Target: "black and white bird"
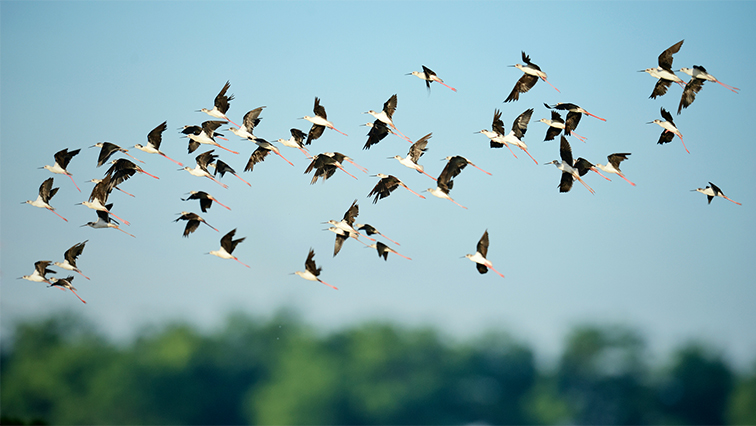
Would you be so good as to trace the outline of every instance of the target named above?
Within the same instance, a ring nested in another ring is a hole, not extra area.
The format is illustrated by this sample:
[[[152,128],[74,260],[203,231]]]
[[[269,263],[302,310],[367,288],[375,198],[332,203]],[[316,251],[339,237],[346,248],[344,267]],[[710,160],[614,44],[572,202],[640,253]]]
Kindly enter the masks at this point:
[[[488,272],[488,268],[492,270],[504,279],[503,274],[493,268],[491,261],[487,259],[487,253],[489,245],[489,237],[487,229],[478,242],[476,248],[476,254],[467,254],[463,256],[476,263],[476,268],[480,274],[484,274]]]
[[[76,288],[71,284],[75,276],[69,276],[64,279],[59,279],[54,277],[50,278],[50,287],[57,287],[63,289],[64,291],[67,289],[71,291],[81,302],[86,303],[76,292]]]
[[[658,79],[650,96],[648,97],[654,99],[665,94],[673,81],[681,85],[685,84],[682,79],[676,76],[672,69],[673,55],[679,52],[684,40],[681,40],[664,51],[658,56],[658,67],[654,68],[648,68],[638,72],[645,72]]]
[[[167,121],[165,121],[149,132],[147,137],[148,141],[147,145],[136,144],[134,147],[144,152],[152,154],[159,154],[183,168],[183,164],[169,157],[159,149],[162,142],[162,134],[167,128]]]
[[[709,205],[715,196],[721,197],[734,203],[738,205],[743,205],[739,202],[737,202],[724,195],[720,188],[709,181],[709,185],[704,188],[698,188],[692,191],[699,192],[707,196],[708,201]]]
[[[293,273],[307,280],[311,281],[315,281],[319,282],[336,290],[338,290],[338,288],[321,280],[319,276],[321,272],[322,268],[317,266],[314,260],[314,250],[311,248],[308,253],[305,263],[305,271],[297,271]]]
[[[670,113],[661,106],[660,112],[664,120],[656,119],[651,122],[646,123],[649,124],[657,124],[664,129],[657,143],[661,145],[671,142],[676,134],[679,137],[687,153],[690,153],[684,143],[682,135],[680,131],[676,126]]]
[[[113,143],[109,142],[99,142],[94,145],[90,146],[90,148],[96,147],[101,148],[98,156],[97,167],[102,166],[114,153],[119,152],[124,154],[141,163],[145,163],[144,162],[128,154],[128,150],[121,147]]]
[[[397,188],[401,186],[421,198],[425,199],[424,195],[419,194],[411,189],[399,179],[392,175],[388,175],[380,173],[374,176],[381,178],[379,181],[368,194],[368,198],[374,196],[373,203],[375,204],[379,200],[388,197]]]
[[[53,261],[43,261],[38,261],[34,263],[35,269],[32,274],[22,276],[17,279],[23,279],[34,282],[44,282],[50,285],[50,281],[46,277],[47,274],[55,274],[56,271],[47,268]]]
[[[226,209],[231,210],[229,207],[221,203],[214,197],[206,192],[202,191],[191,191],[186,199],[182,198],[182,201],[195,200],[199,200],[201,210],[204,214],[211,207],[213,202],[217,203]]]
[[[408,75],[413,75],[425,81],[427,89],[430,94],[430,84],[435,81],[439,83],[455,92],[457,91],[457,89],[446,84],[444,82],[441,78],[439,78],[435,72],[426,67],[427,66],[422,65],[423,71],[421,72],[415,71],[405,74]]]
[[[180,216],[173,222],[178,222],[179,220],[183,220],[187,221],[183,234],[183,237],[188,237],[192,233],[198,228],[200,223],[203,223],[218,232],[220,231],[205,221],[206,220],[197,214],[192,212],[187,212],[185,211],[180,213]]]
[[[221,246],[219,250],[210,251],[208,254],[216,256],[222,259],[232,259],[236,261],[246,267],[250,269],[250,266],[240,261],[237,257],[232,254],[236,246],[240,243],[244,241],[247,237],[243,237],[235,240],[232,238],[234,238],[236,231],[236,227],[223,236],[220,241]]]
[[[72,158],[80,153],[80,149],[77,149],[70,151],[66,148],[55,153],[54,156],[55,162],[53,166],[47,165],[40,167],[49,171],[56,174],[62,174],[68,176],[71,180],[79,192],[82,192],[78,186],[73,179],[72,174],[67,171],[67,168]]]
[[[520,79],[516,83],[509,95],[504,102],[518,101],[520,93],[524,93],[530,90],[535,85],[539,78],[546,82],[559,92],[560,91],[549,82],[548,82],[546,73],[541,70],[539,66],[531,62],[529,56],[523,51],[521,52],[523,64],[510,65],[519,69],[524,73]]]
[[[41,184],[38,191],[38,197],[34,200],[27,200],[21,204],[29,204],[35,207],[44,208],[52,212],[62,219],[67,222],[68,220],[56,212],[54,208],[49,203],[49,202],[60,188],[52,188],[54,178],[50,177]]]
[[[88,240],[76,244],[68,249],[64,254],[64,262],[55,262],[53,264],[66,270],[77,272],[85,278],[89,280],[90,278],[83,274],[76,264],[77,258],[82,254],[84,247]]]
[[[451,156],[446,165],[440,174],[436,181],[436,188],[428,188],[426,191],[438,198],[447,199],[461,207],[466,209],[468,208],[460,204],[450,197],[449,193],[453,186],[453,178],[455,177],[467,166],[468,162],[463,156]]]

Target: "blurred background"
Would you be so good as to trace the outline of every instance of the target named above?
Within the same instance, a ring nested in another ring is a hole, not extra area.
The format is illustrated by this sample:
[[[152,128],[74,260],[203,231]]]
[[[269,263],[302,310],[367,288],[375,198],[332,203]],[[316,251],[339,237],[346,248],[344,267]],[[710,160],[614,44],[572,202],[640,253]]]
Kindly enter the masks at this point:
[[[649,423],[680,424],[755,423],[756,288],[755,147],[750,129],[756,47],[755,2],[157,2],[4,2],[0,2],[0,323],[2,352],[0,406],[4,423],[38,421],[53,424],[458,424]],[[235,154],[215,149],[251,186],[229,175],[221,179],[229,188],[188,175],[168,160],[133,149],[154,127],[167,120],[161,150],[190,167],[202,149],[190,154],[180,128],[210,119],[196,110],[209,107],[226,80],[234,97],[228,116],[238,124],[250,109],[266,105],[255,134],[270,141],[288,137],[291,127],[308,131],[314,97],[319,97],[334,125],[349,137],[329,130],[309,147],[311,154],[339,150],[370,170],[367,175],[351,165],[324,183],[310,184],[306,158],[296,150],[280,147],[293,166],[272,155],[249,172],[242,172],[254,145],[221,128]],[[394,174],[418,192],[434,183],[386,157],[405,155],[410,144],[392,135],[365,151],[368,118],[393,94],[397,94],[396,127],[413,140],[433,132],[422,165],[437,177],[447,155],[463,155],[493,175],[469,167],[457,178],[451,196],[469,209],[429,196],[424,201],[401,189],[375,204],[367,196],[379,173]],[[569,137],[574,154],[598,163],[614,152],[633,153],[621,167],[635,187],[614,176],[610,183],[593,174],[586,176],[596,195],[577,184],[567,195],[558,193],[559,171],[543,164],[559,157],[558,141],[543,142],[549,111],[543,103],[572,102],[605,119],[584,116],[577,130],[587,141]],[[135,176],[111,195],[115,213],[132,223],[122,228],[136,236],[80,226],[97,217],[81,204],[107,167],[96,167],[98,149],[88,147],[106,140],[128,149],[155,178]],[[684,39],[673,68],[701,65],[740,94],[708,81],[691,106],[676,115],[682,89],[675,84],[659,99],[648,99],[656,80],[639,70],[656,66],[659,53]],[[386,262],[351,239],[334,258],[334,238],[322,222],[340,219],[355,198],[361,207],[357,222],[370,223],[401,246],[378,237],[412,261],[391,254]],[[19,279],[39,260],[60,261],[67,248],[87,240],[77,264],[91,281],[75,273],[73,283],[86,306],[71,294]],[[473,133],[488,127],[497,108],[508,131],[519,113],[534,108],[525,141],[537,165],[518,148],[491,150],[487,137]],[[24,204],[52,174],[41,169],[61,148],[82,149],[68,167],[81,193],[67,176],[55,175],[53,206],[69,222]],[[183,223],[172,223],[180,211],[199,211],[197,203],[180,200],[193,190],[208,191],[233,210],[213,206],[203,217],[220,232],[204,226],[182,239]],[[540,81],[517,102],[502,103],[522,73],[513,66],[525,50],[559,91]],[[466,258],[486,228],[490,235],[489,259],[507,278],[480,274]],[[206,255],[231,228],[246,239],[233,253],[252,268]],[[686,153],[679,139],[658,146],[661,128],[653,123],[662,107],[672,112],[690,153]],[[290,274],[301,269],[310,247],[333,290]],[[458,92],[405,75],[427,65]],[[713,182],[742,206],[691,191]]]

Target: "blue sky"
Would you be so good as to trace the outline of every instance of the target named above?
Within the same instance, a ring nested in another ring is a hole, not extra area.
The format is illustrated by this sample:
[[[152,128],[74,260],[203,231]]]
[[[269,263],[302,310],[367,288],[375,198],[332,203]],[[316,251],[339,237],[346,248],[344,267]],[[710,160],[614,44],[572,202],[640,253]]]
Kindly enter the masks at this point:
[[[461,338],[502,327],[546,354],[559,353],[565,333],[577,323],[628,323],[645,333],[657,354],[691,339],[710,341],[741,365],[751,364],[756,350],[755,221],[756,150],[748,124],[755,91],[751,71],[756,64],[753,2],[137,2],[4,2],[0,3],[1,35],[1,289],[0,318],[5,333],[16,319],[41,316],[64,308],[82,312],[115,336],[128,336],[141,326],[166,319],[185,319],[211,329],[232,309],[266,317],[282,307],[296,308],[306,320],[330,330],[376,318],[412,325],[430,324]],[[196,110],[208,106],[227,79],[235,96],[228,116],[238,124],[249,109],[266,106],[255,134],[269,140],[288,137],[292,126],[307,131],[314,97],[320,97],[331,121],[349,137],[329,130],[309,147],[312,153],[340,150],[373,173],[395,174],[417,192],[433,185],[430,179],[386,158],[406,154],[409,144],[393,135],[365,152],[367,109],[378,110],[393,93],[398,95],[395,125],[413,140],[433,132],[421,165],[437,177],[447,155],[463,155],[494,175],[467,168],[456,180],[451,196],[469,210],[430,196],[424,201],[401,189],[374,205],[366,195],[378,180],[348,165],[356,180],[340,172],[326,182],[310,185],[306,158],[296,150],[281,148],[294,167],[271,155],[251,173],[241,173],[254,145],[226,131],[227,145],[241,154],[216,150],[252,187],[227,174],[228,189],[179,171],[168,159],[130,150],[158,180],[138,175],[121,186],[136,198],[113,192],[114,212],[133,224],[123,228],[137,236],[79,226],[96,218],[94,212],[80,205],[106,167],[96,168],[98,150],[87,147],[105,140],[126,147],[145,142],[148,131],[167,120],[162,149],[171,157],[193,166],[193,156],[177,129],[210,118]],[[615,177],[610,183],[593,174],[586,176],[596,195],[577,184],[567,195],[558,193],[559,170],[541,164],[559,158],[558,141],[543,142],[546,125],[531,122],[525,140],[539,166],[520,151],[490,150],[486,136],[473,133],[490,126],[494,110],[500,108],[507,131],[520,112],[534,107],[533,120],[550,116],[543,103],[574,102],[608,121],[584,117],[578,131],[588,142],[570,138],[574,154],[602,164],[614,152],[633,153],[621,167],[636,188]],[[707,82],[692,106],[674,118],[691,153],[686,153],[678,139],[659,147],[660,126],[645,124],[659,117],[660,106],[676,113],[681,91],[675,84],[663,98],[647,99],[656,80],[638,70],[655,66],[660,52],[683,38],[685,42],[674,58],[674,68],[703,65],[723,82],[741,88],[739,95]],[[340,218],[355,198],[360,203],[359,223],[371,223],[401,246],[383,240],[413,261],[390,255],[387,263],[355,241],[347,241],[339,256],[332,257],[334,237],[321,222]],[[76,277],[74,283],[87,306],[69,294],[15,278],[32,272],[35,260],[61,260],[66,248],[89,239],[78,265],[92,280]],[[20,202],[35,198],[40,183],[52,175],[41,168],[62,148],[83,149],[69,166],[82,193],[64,176],[54,176],[59,191],[51,203],[69,222]],[[233,210],[214,207],[202,216],[221,233],[204,226],[182,239],[183,224],[172,222],[182,210],[200,212],[198,204],[179,200],[190,190],[207,190]],[[522,49],[544,70],[560,93],[541,81],[517,102],[502,104],[522,72],[508,66],[519,62]],[[490,235],[489,259],[507,278],[480,274],[466,258],[486,228]],[[234,253],[251,268],[203,254],[218,248],[221,235],[234,228],[245,238]],[[288,274],[301,269],[311,246],[324,280],[340,288],[339,292]],[[435,83],[429,96],[422,81],[406,74],[425,64],[459,91],[455,93]],[[712,182],[742,206],[689,191]]]

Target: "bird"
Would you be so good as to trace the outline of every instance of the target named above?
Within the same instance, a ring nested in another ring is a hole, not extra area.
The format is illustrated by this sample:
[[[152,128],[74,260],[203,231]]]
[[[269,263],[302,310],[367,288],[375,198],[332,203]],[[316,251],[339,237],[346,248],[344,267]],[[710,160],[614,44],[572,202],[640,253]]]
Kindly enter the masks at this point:
[[[123,190],[117,186],[113,185],[111,185],[112,187],[112,189],[116,189],[131,197],[135,197],[135,195]],[[103,181],[103,179],[91,179],[87,182],[89,182],[97,184]]]
[[[323,154],[333,158],[340,164],[346,161],[350,163],[365,173],[367,173],[367,169],[354,162],[352,158],[345,155],[339,152],[325,152]]]
[[[426,198],[412,190],[400,180],[394,176],[378,173],[375,177],[381,178],[368,195],[368,198],[374,195],[373,204],[377,203],[378,200],[389,196],[397,187],[401,186],[424,200]]]
[[[98,158],[97,167],[102,166],[113,154],[117,152],[121,152],[139,162],[144,163],[143,161],[137,159],[129,154],[127,149],[122,148],[114,143],[108,142],[99,142],[94,145],[90,146],[90,148],[95,147],[101,148]]]
[[[422,64],[423,72],[414,71],[406,74],[407,75],[413,75],[420,78],[425,81],[428,92],[430,94],[430,83],[434,82],[434,81],[439,83],[455,92],[457,91],[457,89],[446,84],[437,75],[437,74],[428,68]]]
[[[562,119],[560,114],[557,111],[551,110],[551,119],[541,118],[539,121],[549,126],[544,141],[549,141],[555,139],[566,127],[566,122]],[[574,129],[579,121],[581,113],[570,113],[567,115],[573,114],[572,117],[576,117],[578,119],[572,118],[571,129],[570,134],[585,142],[586,138],[575,133]]]
[[[235,125],[237,127],[241,127],[226,117],[226,113],[230,107],[229,102],[234,99],[234,95],[227,96],[226,93],[230,86],[230,81],[227,81],[214,100],[214,106],[212,110],[210,110],[203,108],[196,112],[203,112],[213,117],[228,121]]]
[[[345,240],[349,237],[354,237],[355,239],[361,235],[353,226],[355,218],[359,215],[359,207],[356,198],[343,216],[342,221],[329,220],[325,223],[331,224],[336,230],[331,230],[336,233],[336,238],[333,256],[336,256],[340,250]],[[372,241],[376,240],[367,236]],[[342,231],[337,233],[336,229]]]
[[[484,170],[473,163],[468,159],[464,157],[458,155],[456,156],[448,156],[442,159],[443,160],[449,161],[450,160],[454,157],[459,157],[467,162],[467,164],[472,166],[477,169],[489,175],[493,175],[491,173],[485,170]]]
[[[314,251],[311,247],[305,262],[305,271],[297,271],[293,273],[307,280],[312,281],[317,281],[338,291],[338,288],[321,280],[319,276],[321,272],[322,268],[317,266],[314,260]]]
[[[662,52],[658,57],[658,68],[648,68],[638,72],[645,72],[658,79],[650,96],[648,97],[654,99],[665,94],[672,82],[676,82],[681,85],[684,84],[683,80],[676,76],[672,69],[673,55],[679,51],[684,41],[683,39]]]
[[[111,161],[111,167],[107,170],[106,175],[112,176],[112,185],[114,186],[119,185],[126,180],[137,173],[137,172],[145,174],[156,179],[160,179],[156,176],[151,174],[129,160],[122,158]]]
[[[104,179],[100,180],[92,190],[88,199],[89,200],[76,204],[83,205],[91,209],[98,211],[103,211],[109,214],[111,214],[119,220],[123,221],[127,226],[131,223],[123,219],[110,212],[106,205],[110,193],[115,185],[111,174],[107,174]]]
[[[206,177],[212,180],[220,185],[225,188],[228,188],[228,186],[215,179],[209,172],[207,168],[209,164],[213,162],[219,156],[212,154],[214,150],[210,150],[198,155],[195,159],[196,163],[195,168],[191,168],[186,166],[182,169],[190,173],[191,175],[199,177]]]
[[[396,134],[382,121],[376,119],[373,123],[369,122],[363,125],[370,128],[368,135],[367,133],[368,138],[364,146],[363,145],[363,150],[370,149],[370,147],[378,143],[386,137],[390,133]]]
[[[71,291],[81,301],[86,304],[87,302],[82,299],[76,292],[76,288],[70,283],[74,280],[74,276],[69,276],[64,279],[59,279],[54,277],[50,278],[50,287],[58,287],[64,290],[67,289]]]
[[[604,171],[604,172],[617,174],[620,177],[625,180],[633,186],[636,186],[636,184],[628,180],[620,170],[620,163],[628,158],[627,157],[632,153],[614,153],[607,156],[608,163],[605,165],[597,163],[595,166],[596,167]]]
[[[221,135],[215,132],[218,128],[227,123],[224,121],[210,120],[202,123],[202,126],[184,126],[182,133],[186,135],[190,140],[188,147],[188,153],[192,153],[202,144],[209,144],[225,150],[235,154],[239,154],[239,152],[232,150],[221,145],[215,141],[215,137]]]
[[[263,161],[271,151],[268,149],[261,147],[263,146],[258,146],[253,152],[247,162],[244,169],[245,172],[249,171],[253,171],[255,165]]]
[[[80,149],[76,149],[69,152],[67,148],[62,150],[61,150],[54,154],[55,162],[53,166],[46,165],[39,168],[43,168],[53,173],[58,174],[63,174],[69,177],[79,192],[81,192],[80,188],[76,184],[72,176],[66,169],[72,158],[80,153]]]
[[[526,64],[516,64],[510,66],[520,69],[524,74],[516,83],[509,95],[504,102],[518,101],[520,93],[524,93],[530,90],[535,85],[539,78],[546,82],[559,92],[560,91],[547,80],[547,75],[541,70],[539,66],[531,62],[529,56],[523,51],[521,51],[522,61]]]
[[[54,262],[54,266],[55,265],[64,269],[76,272],[83,276],[83,277],[89,280],[91,279],[83,274],[80,269],[76,265],[76,261],[83,251],[84,247],[88,240],[76,244],[68,249],[64,254],[64,262]]]
[[[230,173],[251,187],[251,184],[242,178],[237,174],[233,168],[226,163],[220,160],[217,160],[213,163],[209,165],[215,168],[214,176],[221,175],[221,179],[226,173]]]
[[[211,228],[219,232],[217,229],[205,221],[202,217],[195,213],[183,211],[178,218],[173,221],[177,222],[180,220],[186,220],[187,222],[185,229],[183,233],[183,237],[187,237],[196,230],[199,226],[200,222],[204,223]]]
[[[52,212],[65,221],[68,222],[68,220],[56,212],[54,208],[49,204],[50,199],[56,194],[59,188],[52,188],[54,178],[50,177],[44,181],[39,187],[38,196],[35,200],[27,200],[21,204],[29,204],[35,207],[47,209]]]
[[[287,139],[280,138],[276,141],[285,146],[299,149],[307,158],[311,158],[309,154],[305,147],[303,142],[307,136],[304,132],[299,129],[295,128],[290,128],[291,138]]]
[[[111,203],[104,206],[106,210],[97,210],[96,213],[98,217],[98,220],[94,222],[88,222],[80,227],[87,226],[97,229],[110,228],[116,229],[131,236],[135,238],[135,235],[129,233],[118,226],[118,222],[114,219],[110,218],[110,213],[109,213],[112,209],[113,204]]]
[[[691,153],[684,144],[683,138],[681,133],[674,123],[672,115],[665,109],[661,106],[660,113],[665,120],[655,119],[651,122],[647,122],[647,124],[657,124],[664,129],[657,143],[661,145],[667,143],[671,142],[675,135],[679,137],[687,153]]]
[[[402,158],[399,154],[389,158],[392,158],[398,160],[400,164],[411,169],[415,170],[420,173],[424,174],[432,179],[437,180],[435,178],[424,171],[424,167],[418,164],[419,159],[427,149],[427,144],[433,133],[428,133],[428,134],[419,139],[411,145],[411,146],[406,157]]]
[[[232,253],[237,245],[242,242],[247,238],[244,237],[234,240],[234,238],[236,231],[236,227],[222,237],[220,241],[221,247],[219,250],[210,251],[208,254],[216,256],[222,259],[233,259],[248,268],[250,268],[250,266],[240,261],[237,257],[232,255]]]
[[[563,111],[568,111],[565,121],[565,133],[571,134],[576,128],[582,115],[580,114],[585,114],[593,117],[605,122],[606,119],[595,115],[587,111],[583,108],[573,103],[560,103],[550,106],[544,102],[544,107],[551,109],[555,109]]]
[[[467,210],[467,208],[457,202],[448,195],[453,186],[453,178],[457,176],[468,164],[467,160],[463,157],[459,156],[454,156],[449,158],[449,160],[436,181],[438,187],[434,188],[428,188],[426,191],[439,198],[447,199]]]
[[[162,141],[162,133],[167,129],[167,121],[165,121],[149,132],[147,138],[148,142],[146,146],[136,143],[135,148],[150,154],[159,154],[183,168],[183,164],[169,157],[159,149]]]
[[[707,196],[708,201],[709,205],[715,196],[718,196],[730,201],[738,205],[743,205],[739,202],[737,202],[724,195],[720,188],[709,181],[709,185],[704,188],[698,188],[692,191],[699,192]]]
[[[340,133],[343,135],[347,136],[346,134],[335,128],[331,122],[327,120],[327,115],[324,107],[320,103],[320,99],[315,96],[313,111],[315,115],[313,116],[305,116],[301,118],[313,123],[305,143],[306,145],[310,145],[312,141],[317,139],[322,135],[325,128],[327,127]]]
[[[401,245],[399,243],[389,238],[383,234],[370,224],[364,224],[354,223],[353,226],[357,229],[361,231],[365,231],[365,233],[369,236],[376,234],[380,235],[390,241],[397,245]]]
[[[560,141],[560,156],[563,161],[554,160],[544,165],[553,164],[562,172],[560,183],[558,186],[561,193],[565,193],[570,191],[575,179],[579,181],[593,194],[596,192],[586,184],[581,177],[583,174],[587,173],[587,169],[582,173],[575,165],[573,159],[570,144],[562,134]]]
[[[679,71],[689,75],[694,78],[715,82],[737,94],[740,89],[723,83],[716,79],[713,75],[709,74],[703,66],[695,65],[694,64],[693,68],[689,68],[683,67]]]
[[[503,122],[501,119],[501,110],[495,109],[491,130],[484,129],[474,133],[482,133],[490,139],[490,148],[499,148],[506,146],[515,158],[518,158],[511,149],[505,139],[506,134]]]
[[[507,145],[511,144],[521,148],[537,165],[538,163],[529,152],[526,144],[522,140],[522,139],[527,131],[527,127],[532,115],[534,109],[530,108],[519,115],[514,121],[512,125],[512,130],[504,136],[500,143]],[[502,125],[501,131],[504,130]],[[493,139],[492,144],[493,146]]]
[[[214,201],[223,207],[230,211],[230,207],[227,206],[221,203],[214,197],[206,192],[202,191],[191,191],[186,199],[182,198],[182,201],[195,200],[193,199],[199,200],[201,210],[204,214],[211,206]]]
[[[476,263],[476,268],[480,274],[484,274],[488,272],[488,268],[492,270],[504,279],[503,274],[493,268],[491,261],[486,258],[489,244],[489,235],[487,229],[478,242],[476,248],[476,254],[466,254],[465,257]]]
[[[389,126],[394,130],[398,132],[403,138],[409,142],[412,142],[408,137],[398,130],[393,122],[392,118],[397,106],[397,96],[398,95],[394,94],[384,103],[383,108],[379,113],[373,110],[370,110],[364,113],[369,114],[373,116],[376,120],[381,122]]]
[[[408,260],[412,260],[412,259],[399,253],[398,252],[379,241],[366,246],[367,247],[376,249],[379,257],[383,257],[386,262],[389,253],[393,253],[404,258]]]
[[[258,146],[273,152],[280,157],[285,161],[294,167],[294,164],[283,156],[280,151],[276,146],[264,139],[260,138],[254,138],[253,142],[254,141]]]
[[[323,153],[313,156],[312,160],[303,173],[307,174],[314,171],[314,175],[310,183],[313,184],[321,177],[323,182],[334,175],[337,168],[340,169],[353,178],[357,179],[355,176],[346,171],[341,163],[333,156],[327,155],[327,153]]]
[[[36,270],[31,274],[22,276],[17,279],[23,279],[34,282],[44,282],[50,284],[50,281],[46,277],[46,273],[55,274],[56,271],[46,268],[53,262],[46,260],[36,261],[34,265]]]
[[[261,120],[259,116],[265,106],[262,106],[249,111],[245,115],[242,122],[242,126],[238,128],[234,127],[230,127],[229,130],[230,131],[241,138],[246,139],[254,140],[256,138],[253,133],[254,128],[258,125]]]

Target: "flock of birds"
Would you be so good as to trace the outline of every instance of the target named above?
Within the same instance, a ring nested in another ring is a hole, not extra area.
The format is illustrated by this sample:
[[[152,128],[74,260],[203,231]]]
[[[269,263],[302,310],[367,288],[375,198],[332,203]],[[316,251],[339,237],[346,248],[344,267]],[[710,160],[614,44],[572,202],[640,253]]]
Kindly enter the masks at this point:
[[[229,173],[251,186],[214,152],[216,147],[234,154],[239,153],[219,144],[218,140],[228,140],[217,130],[229,123],[234,124],[228,130],[240,138],[254,142],[257,147],[245,165],[244,172],[250,172],[272,152],[291,165],[274,143],[254,135],[255,127],[259,125],[264,107],[255,108],[244,115],[241,126],[235,123],[226,116],[234,95],[227,95],[231,83],[227,82],[215,98],[213,108],[198,110],[214,118],[199,125],[185,126],[179,131],[189,139],[188,152],[192,153],[202,145],[209,145],[213,148],[196,156],[194,167],[186,166],[163,153],[159,147],[168,122],[163,122],[148,133],[146,145],[137,144],[133,147],[149,154],[157,154],[173,162],[193,176],[207,178],[224,188],[229,187],[218,179]],[[591,192],[595,192],[582,178],[591,170],[608,180],[600,171],[616,175],[635,186],[620,170],[620,163],[628,159],[631,153],[612,153],[607,158],[607,164],[594,164],[581,157],[574,160],[567,135],[583,141],[587,139],[575,132],[583,114],[605,121],[573,103],[543,104],[551,113],[550,119],[542,118],[537,121],[549,125],[544,141],[553,140],[560,135],[560,159],[543,164],[552,164],[562,172],[558,188],[561,193],[569,192],[576,180]],[[398,100],[395,93],[385,102],[381,111],[367,111],[375,120],[364,125],[370,128],[363,150],[367,150],[391,134],[412,143],[406,156],[393,156],[403,166],[430,177],[436,185],[423,191],[439,198],[446,199],[463,208],[468,209],[450,197],[455,179],[469,164],[486,174],[492,175],[461,155],[446,156],[446,165],[437,177],[427,174],[419,161],[427,149],[432,132],[413,142],[398,129],[392,120]],[[109,159],[116,154],[122,154],[140,163],[145,163],[128,154],[128,150],[110,142],[100,142],[92,146],[100,149],[96,167],[110,164],[103,178],[90,180],[95,184],[87,201],[78,203],[96,211],[98,220],[81,225],[99,229],[113,228],[135,238],[118,225],[130,222],[113,213],[113,203],[108,203],[108,197],[114,189],[135,197],[119,187],[138,173],[158,179],[128,158]],[[311,156],[306,148],[328,129],[347,136],[328,121],[325,108],[316,96],[313,108],[314,115],[299,117],[310,122],[311,126],[307,133],[297,128],[290,129],[291,138],[274,141],[284,146],[299,149],[310,161],[304,172],[313,174],[311,184],[329,179],[339,170],[356,179],[343,165],[348,162],[367,174],[367,170],[342,153],[326,152]],[[650,97],[654,99],[665,94],[673,82],[684,87],[677,113],[691,106],[705,81],[715,82],[738,94],[739,89],[722,83],[698,65],[678,70],[692,77],[686,84],[672,69],[673,56],[683,46],[681,40],[658,56],[658,67],[642,70],[658,80]],[[340,221],[328,220],[328,230],[336,234],[333,256],[338,254],[344,242],[351,238],[375,249],[385,261],[391,253],[410,260],[390,246],[371,237],[378,235],[399,246],[371,225],[355,223],[360,207],[355,199]],[[507,147],[513,156],[517,157],[510,145],[523,151],[537,164],[523,140],[535,109],[529,108],[516,118],[507,133],[498,108],[494,112],[491,130],[480,130],[490,141],[490,148]],[[74,245],[66,251],[62,262],[36,261],[34,273],[20,278],[71,291],[83,302],[72,283],[74,276],[46,278],[47,274],[56,274],[49,267],[53,265],[78,274],[89,280],[75,263],[89,240]],[[541,79],[558,91],[547,79],[547,75],[522,51],[522,64],[512,65],[524,72],[504,102],[515,102]],[[401,186],[418,197],[425,198],[395,176],[377,173],[379,180],[368,194],[374,204],[390,195]],[[489,237],[487,229],[477,243],[476,253],[464,256],[475,263],[479,273],[484,274],[490,269],[503,278],[488,258]],[[681,133],[669,112],[661,107],[661,117],[647,124],[658,124],[663,130],[657,144],[666,144],[678,136],[687,152]],[[67,168],[80,149],[66,149],[54,153],[55,165],[41,167],[55,174],[68,176],[76,188],[81,191]],[[220,239],[220,248],[207,253],[223,259],[232,259],[249,268],[232,253],[245,238],[236,238],[236,229],[232,229]],[[40,185],[37,198],[24,203],[47,209],[66,221],[49,203],[60,188],[53,188],[54,177],[49,177]],[[332,288],[338,288],[320,279],[321,269],[314,261],[315,252],[310,248],[305,261],[305,270],[293,272],[306,280],[319,282]],[[202,224],[219,231],[197,213],[183,211],[175,221],[186,221],[182,237],[188,237]],[[203,214],[215,203],[231,210],[206,191],[192,191],[183,201],[197,200]],[[436,82],[456,92],[431,70],[423,65],[423,71],[408,73],[424,80],[429,92],[432,83]],[[725,196],[719,187],[710,182],[708,186],[693,190],[707,195],[709,204],[715,196],[740,204]],[[369,240],[372,244],[365,243],[361,238]]]

